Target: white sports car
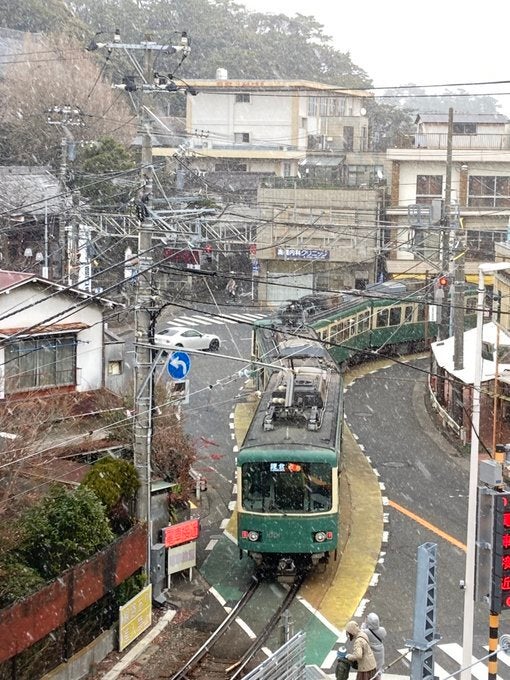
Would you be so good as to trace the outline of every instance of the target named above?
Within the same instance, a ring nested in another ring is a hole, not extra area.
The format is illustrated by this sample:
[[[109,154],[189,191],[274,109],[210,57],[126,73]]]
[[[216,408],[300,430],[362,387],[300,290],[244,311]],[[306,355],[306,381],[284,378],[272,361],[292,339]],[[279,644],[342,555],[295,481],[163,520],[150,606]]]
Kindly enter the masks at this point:
[[[170,327],[157,332],[154,337],[154,344],[162,348],[179,349],[179,348],[217,351],[220,346],[220,340],[218,336],[212,334],[202,333],[198,330],[186,327]]]

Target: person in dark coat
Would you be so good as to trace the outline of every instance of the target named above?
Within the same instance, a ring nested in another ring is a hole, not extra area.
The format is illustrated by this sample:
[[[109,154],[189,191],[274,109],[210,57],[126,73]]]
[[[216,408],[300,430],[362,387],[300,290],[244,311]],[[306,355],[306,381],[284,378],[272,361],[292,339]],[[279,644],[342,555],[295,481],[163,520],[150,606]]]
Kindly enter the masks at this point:
[[[386,629],[380,625],[379,616],[374,613],[369,613],[366,617],[365,622],[362,623],[361,630],[367,635],[368,641],[375,658],[377,674],[377,680],[381,680],[381,675],[385,660],[384,644],[384,640],[386,636]]]
[[[367,635],[358,625],[355,621],[349,621],[346,626],[346,632],[349,639],[352,643],[351,653],[347,653],[345,658],[352,663],[357,663],[357,671],[356,680],[371,680],[376,674],[376,661],[370,646]]]

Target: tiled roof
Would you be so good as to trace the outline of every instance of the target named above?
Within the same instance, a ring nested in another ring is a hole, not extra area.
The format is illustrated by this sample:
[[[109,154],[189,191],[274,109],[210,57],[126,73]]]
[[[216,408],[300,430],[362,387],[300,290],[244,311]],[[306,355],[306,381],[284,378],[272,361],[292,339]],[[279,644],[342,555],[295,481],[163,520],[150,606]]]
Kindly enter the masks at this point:
[[[0,270],[0,291],[11,288],[19,284],[29,280],[35,277],[35,275],[28,273],[13,271]]]
[[[50,214],[59,213],[70,207],[71,199],[62,194],[62,187],[57,177],[52,174],[47,167],[19,166],[0,166],[0,212],[15,215],[32,215],[43,216],[46,211]]]

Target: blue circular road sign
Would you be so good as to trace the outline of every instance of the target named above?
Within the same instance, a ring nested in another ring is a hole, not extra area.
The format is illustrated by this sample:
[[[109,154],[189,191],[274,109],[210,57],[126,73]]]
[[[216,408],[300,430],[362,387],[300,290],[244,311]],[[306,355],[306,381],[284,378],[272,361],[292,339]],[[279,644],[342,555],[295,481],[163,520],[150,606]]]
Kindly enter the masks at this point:
[[[170,377],[174,380],[183,380],[189,372],[191,365],[191,361],[190,357],[186,352],[180,351],[175,351],[170,356],[167,365],[167,370]]]

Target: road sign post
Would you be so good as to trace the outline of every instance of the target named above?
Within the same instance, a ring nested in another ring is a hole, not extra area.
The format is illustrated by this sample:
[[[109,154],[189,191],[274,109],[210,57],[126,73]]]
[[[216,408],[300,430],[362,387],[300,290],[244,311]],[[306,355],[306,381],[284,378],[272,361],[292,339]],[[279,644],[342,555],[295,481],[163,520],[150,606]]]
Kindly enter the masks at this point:
[[[168,359],[167,368],[168,373],[171,379],[175,381],[182,381],[186,377],[190,370],[191,366],[191,361],[190,357],[186,352],[180,351],[174,351]]]

